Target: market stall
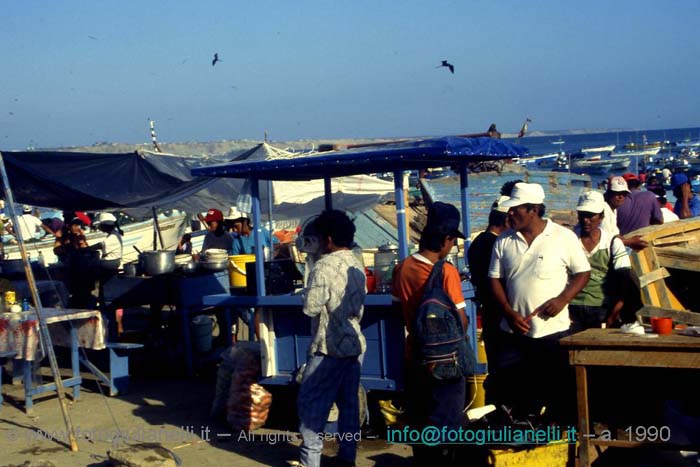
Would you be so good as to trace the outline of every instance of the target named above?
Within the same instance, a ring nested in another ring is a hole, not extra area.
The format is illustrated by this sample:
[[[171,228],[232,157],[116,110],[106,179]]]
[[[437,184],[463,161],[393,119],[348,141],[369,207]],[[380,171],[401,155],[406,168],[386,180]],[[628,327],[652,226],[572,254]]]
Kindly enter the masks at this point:
[[[444,137],[352,149],[308,154],[297,158],[248,162],[240,161],[194,169],[191,174],[199,176],[242,178],[250,180],[256,256],[255,271],[256,296],[218,295],[204,297],[204,304],[232,307],[257,307],[260,311],[260,338],[262,346],[263,384],[288,384],[305,356],[311,337],[308,322],[303,314],[301,297],[293,295],[268,296],[265,285],[260,194],[259,180],[304,181],[318,179],[324,180],[326,210],[333,207],[332,178],[350,175],[392,172],[394,177],[397,225],[399,244],[398,257],[402,259],[408,256],[409,247],[407,239],[406,208],[404,197],[404,171],[425,169],[432,167],[452,167],[460,174],[460,194],[464,232],[468,236],[470,231],[467,193],[469,165],[488,161],[494,161],[525,155],[525,149],[501,140],[489,138]],[[393,310],[391,297],[386,294],[368,294],[365,304],[365,314],[360,325],[369,345],[363,361],[362,384],[368,389],[394,390],[401,388],[404,329],[399,314]],[[473,345],[476,341],[473,318],[469,333]]]

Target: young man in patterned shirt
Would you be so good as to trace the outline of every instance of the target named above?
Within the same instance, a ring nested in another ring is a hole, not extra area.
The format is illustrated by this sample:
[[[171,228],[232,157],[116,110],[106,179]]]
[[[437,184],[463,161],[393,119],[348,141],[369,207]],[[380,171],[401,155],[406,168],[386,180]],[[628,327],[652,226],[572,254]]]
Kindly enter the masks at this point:
[[[307,467],[320,467],[324,427],[333,403],[337,404],[339,411],[338,425],[339,437],[339,446],[337,465],[354,465],[356,454],[356,445],[360,435],[358,394],[360,379],[360,355],[364,353],[366,346],[360,327],[366,293],[366,280],[363,268],[351,250],[356,227],[346,214],[336,209],[322,212],[312,225],[320,238],[323,255],[311,271],[306,292],[303,311],[312,318],[312,341],[298,396],[298,411],[300,419],[300,429],[303,439],[300,452],[300,463]]]

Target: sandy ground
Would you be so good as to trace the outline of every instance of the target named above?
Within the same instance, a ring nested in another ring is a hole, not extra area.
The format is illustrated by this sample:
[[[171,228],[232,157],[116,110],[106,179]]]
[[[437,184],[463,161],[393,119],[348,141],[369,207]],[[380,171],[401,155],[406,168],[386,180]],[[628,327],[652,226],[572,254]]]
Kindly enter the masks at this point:
[[[284,393],[273,399],[272,414],[267,427],[251,433],[234,433],[224,424],[217,424],[208,416],[215,383],[210,378],[169,380],[153,378],[134,380],[129,394],[116,397],[101,396],[95,381],[84,381],[80,399],[74,402],[67,398],[72,422],[78,435],[79,452],[71,452],[66,443],[66,432],[57,397],[53,395],[46,395],[36,401],[32,417],[24,413],[22,386],[3,385],[4,404],[0,408],[0,466],[15,465],[30,461],[49,460],[58,467],[69,466],[107,466],[106,453],[117,445],[115,434],[118,426],[130,442],[158,442],[176,454],[185,466],[287,466],[287,461],[297,459],[299,442],[293,412],[293,397]],[[362,440],[359,446],[357,466],[410,466],[411,447],[403,445],[390,445],[381,440]],[[337,446],[332,442],[325,442],[324,463],[334,457]],[[86,373],[85,380],[92,377]]]

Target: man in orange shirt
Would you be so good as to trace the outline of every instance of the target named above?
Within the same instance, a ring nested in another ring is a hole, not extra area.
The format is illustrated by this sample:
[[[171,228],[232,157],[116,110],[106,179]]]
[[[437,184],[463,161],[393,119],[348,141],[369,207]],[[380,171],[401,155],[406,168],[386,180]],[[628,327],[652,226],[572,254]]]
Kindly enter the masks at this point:
[[[412,429],[428,425],[457,429],[462,426],[465,397],[465,379],[447,382],[435,380],[428,374],[424,366],[420,366],[413,355],[414,338],[413,333],[414,320],[424,292],[427,280],[435,263],[447,256],[458,238],[466,238],[459,230],[460,220],[460,213],[454,206],[436,201],[429,209],[426,226],[421,235],[418,252],[403,260],[394,270],[392,295],[395,301],[400,302],[404,323],[407,329],[406,350],[406,361],[404,375],[407,410]],[[452,465],[454,458],[453,450],[440,447],[431,448],[413,444],[414,465]],[[445,262],[443,272],[443,288],[459,310],[463,310],[465,305],[459,272],[453,265]],[[460,318],[465,329],[468,323],[465,315],[462,311]]]

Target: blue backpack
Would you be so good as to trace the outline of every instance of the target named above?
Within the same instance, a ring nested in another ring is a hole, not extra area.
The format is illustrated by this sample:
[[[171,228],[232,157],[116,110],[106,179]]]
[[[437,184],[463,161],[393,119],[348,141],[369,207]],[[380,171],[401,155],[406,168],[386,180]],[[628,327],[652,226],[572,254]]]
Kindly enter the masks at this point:
[[[435,264],[427,281],[424,293],[420,304],[417,310],[414,325],[414,353],[417,363],[425,368],[434,379],[444,381],[455,380],[473,374],[476,366],[476,362],[473,350],[469,345],[459,317],[460,312],[443,288],[443,271],[445,260],[440,260]]]

